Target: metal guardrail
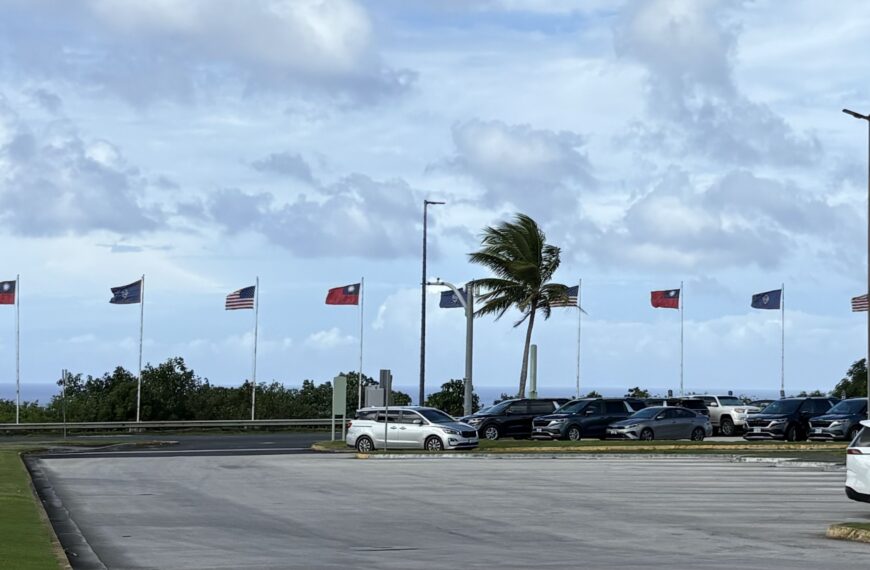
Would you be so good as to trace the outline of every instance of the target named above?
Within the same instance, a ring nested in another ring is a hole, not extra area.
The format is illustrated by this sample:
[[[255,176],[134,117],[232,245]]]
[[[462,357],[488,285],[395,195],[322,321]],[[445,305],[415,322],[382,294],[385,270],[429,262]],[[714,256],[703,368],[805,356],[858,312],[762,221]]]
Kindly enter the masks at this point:
[[[178,421],[145,421],[79,422],[13,423],[0,423],[0,432],[8,431],[67,430],[153,429],[192,428],[222,428],[245,427],[325,427],[331,425],[331,420],[327,418],[317,418],[313,419],[284,419],[262,420],[200,420]],[[341,425],[341,418],[336,418],[336,426]]]

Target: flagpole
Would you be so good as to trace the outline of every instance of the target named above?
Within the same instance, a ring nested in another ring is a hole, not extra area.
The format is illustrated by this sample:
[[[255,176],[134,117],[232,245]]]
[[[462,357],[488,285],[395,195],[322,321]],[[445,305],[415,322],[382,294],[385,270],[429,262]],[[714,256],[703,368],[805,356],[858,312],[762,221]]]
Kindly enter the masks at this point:
[[[582,307],[581,297],[582,285],[582,278],[578,280],[578,298],[577,302],[578,310],[578,326],[577,345],[576,368],[576,396],[580,398],[580,372],[581,348]]]
[[[256,383],[257,354],[258,336],[258,321],[259,299],[259,277],[257,276],[255,280],[255,295],[254,308],[255,310],[253,348],[252,382],[251,407],[251,420],[255,421],[255,409]]]
[[[16,315],[16,424],[18,424],[20,420],[20,275],[16,275],[15,295]]]
[[[779,303],[781,322],[780,321],[782,332],[782,352],[780,355],[780,375],[779,394],[781,398],[785,398],[785,283],[783,283],[781,297]]]
[[[680,321],[681,325],[680,334],[680,396],[682,397],[684,393],[684,288],[683,281],[681,281],[680,286],[679,304],[680,310]]]
[[[137,396],[136,423],[140,422],[141,396],[142,374],[143,339],[144,329],[144,309],[145,287],[145,275],[143,274],[141,279],[140,296],[140,332],[139,355],[139,370],[137,388]]]
[[[358,404],[357,409],[362,408],[362,404],[363,364],[363,349],[364,319],[364,277],[361,277],[360,292],[360,309],[359,313],[360,317],[360,352],[359,359],[358,382]]]

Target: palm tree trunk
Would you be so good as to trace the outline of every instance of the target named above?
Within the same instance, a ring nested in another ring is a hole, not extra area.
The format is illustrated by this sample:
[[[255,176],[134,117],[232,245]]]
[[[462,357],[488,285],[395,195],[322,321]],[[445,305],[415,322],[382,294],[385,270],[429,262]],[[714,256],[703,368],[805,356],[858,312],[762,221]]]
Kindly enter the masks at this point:
[[[525,389],[528,370],[528,363],[530,347],[535,316],[537,307],[536,303],[532,303],[525,341],[520,377],[518,397],[523,398],[525,397]]]

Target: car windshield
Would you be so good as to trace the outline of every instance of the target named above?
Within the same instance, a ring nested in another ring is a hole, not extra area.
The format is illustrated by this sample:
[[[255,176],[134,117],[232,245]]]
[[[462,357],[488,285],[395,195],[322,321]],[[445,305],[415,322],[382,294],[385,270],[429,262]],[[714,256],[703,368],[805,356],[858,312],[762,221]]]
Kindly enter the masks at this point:
[[[435,409],[422,409],[416,411],[431,422],[436,424],[451,423],[456,421],[455,419],[445,413]]]
[[[719,402],[721,406],[742,406],[745,404],[739,398],[735,397],[719,397]]]
[[[639,411],[630,416],[630,419],[641,418],[651,418],[655,416],[662,411],[660,407],[653,407],[649,408],[646,408]]]
[[[796,399],[787,399],[783,400],[774,401],[762,410],[762,413],[767,414],[790,414],[796,411],[804,400]]]
[[[490,407],[479,411],[473,415],[493,414],[491,415],[499,414],[505,410],[514,400],[505,400]]]
[[[571,401],[558,408],[554,413],[576,414],[588,405],[591,400],[574,400],[576,401]]]
[[[838,403],[827,412],[829,414],[837,414],[852,415],[859,414],[863,415],[866,409],[866,400],[862,399],[858,399],[854,400],[845,400]]]

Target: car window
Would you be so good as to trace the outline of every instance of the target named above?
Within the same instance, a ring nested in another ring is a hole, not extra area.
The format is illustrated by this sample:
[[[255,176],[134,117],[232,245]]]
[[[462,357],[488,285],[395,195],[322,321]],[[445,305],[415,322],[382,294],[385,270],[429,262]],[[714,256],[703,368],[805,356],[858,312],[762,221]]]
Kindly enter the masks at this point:
[[[717,403],[716,398],[711,396],[702,396],[701,398],[704,402],[708,404],[711,403]]]
[[[675,418],[688,418],[695,417],[696,414],[686,409],[676,408],[672,410]]]
[[[553,401],[549,400],[534,400],[527,403],[529,407],[529,413],[536,414],[549,414],[553,412],[555,408]]]
[[[673,408],[667,408],[661,413],[659,417],[662,419],[672,419],[676,417],[675,413],[677,409]]]
[[[376,417],[377,413],[376,411],[365,411],[363,412],[357,412],[356,417],[361,420],[370,420],[374,421]]]
[[[852,447],[870,447],[870,428],[864,427],[859,433]]]
[[[812,399],[807,402],[808,405],[802,406],[801,411],[807,410],[814,414],[821,414],[827,412],[831,406],[829,400],[817,399]]]
[[[388,411],[388,417],[386,418],[389,423],[399,423],[400,419],[400,411]],[[377,412],[377,417],[375,421],[381,423],[385,423],[385,412],[382,410]]]
[[[622,401],[611,401],[605,401],[605,407],[606,413],[611,414],[620,414],[626,412],[626,404]]]
[[[528,402],[515,402],[507,408],[506,412],[515,415],[528,413]]]
[[[681,405],[686,408],[691,409],[702,409],[706,407],[703,401],[696,399],[688,399],[686,400],[682,400]]]
[[[602,415],[604,412],[604,403],[601,401],[594,401],[589,403],[582,413],[585,415]]]
[[[420,415],[413,411],[407,410],[403,410],[401,416],[400,423],[407,424],[413,424],[415,419],[423,423]]]

